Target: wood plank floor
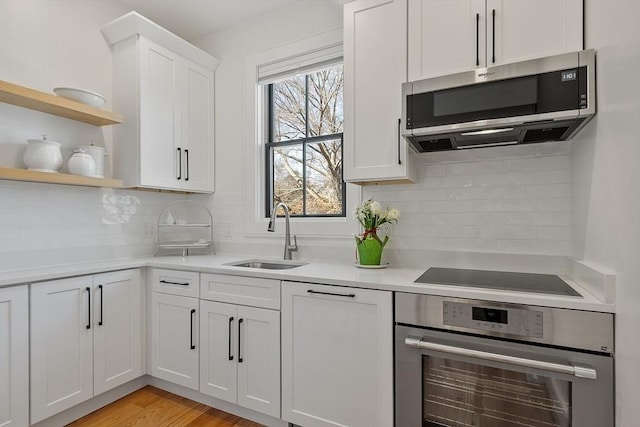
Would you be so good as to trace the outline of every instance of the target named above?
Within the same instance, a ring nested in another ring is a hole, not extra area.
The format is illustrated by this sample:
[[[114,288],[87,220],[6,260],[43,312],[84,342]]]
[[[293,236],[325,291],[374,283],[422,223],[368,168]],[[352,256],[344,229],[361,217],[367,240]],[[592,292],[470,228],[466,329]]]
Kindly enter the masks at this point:
[[[68,426],[115,427],[147,426],[160,427],[197,427],[201,426],[214,427],[263,427],[262,425],[167,392],[151,386],[147,386],[139,390],[68,425]]]

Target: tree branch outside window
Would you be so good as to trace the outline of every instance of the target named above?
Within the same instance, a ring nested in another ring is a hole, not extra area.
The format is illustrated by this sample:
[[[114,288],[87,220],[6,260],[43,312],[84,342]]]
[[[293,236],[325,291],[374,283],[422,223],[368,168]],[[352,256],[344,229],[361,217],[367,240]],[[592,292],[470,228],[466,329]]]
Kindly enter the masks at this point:
[[[267,155],[267,197],[266,216],[270,215],[272,207],[278,202],[284,202],[289,206],[291,214],[297,216],[345,216],[345,187],[342,177],[343,87],[344,81],[342,64],[305,75],[298,75],[269,85],[269,137],[266,145]]]

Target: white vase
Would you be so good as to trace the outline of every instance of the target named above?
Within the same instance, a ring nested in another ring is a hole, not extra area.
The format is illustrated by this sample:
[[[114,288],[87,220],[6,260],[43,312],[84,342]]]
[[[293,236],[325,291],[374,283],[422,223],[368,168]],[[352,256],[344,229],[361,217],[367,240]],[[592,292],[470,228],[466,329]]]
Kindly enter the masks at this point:
[[[32,139],[28,140],[28,145],[23,156],[23,161],[28,170],[57,173],[63,164],[63,160],[60,148],[61,143],[46,140],[46,135],[41,139]]]

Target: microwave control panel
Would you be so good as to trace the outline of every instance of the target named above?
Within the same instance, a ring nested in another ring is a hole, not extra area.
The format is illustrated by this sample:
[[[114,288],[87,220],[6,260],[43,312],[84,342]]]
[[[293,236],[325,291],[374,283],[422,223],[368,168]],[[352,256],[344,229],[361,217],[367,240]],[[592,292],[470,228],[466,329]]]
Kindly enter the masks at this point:
[[[443,301],[443,325],[464,328],[470,330],[479,330],[491,333],[506,334],[524,337],[543,338],[543,311],[504,307],[495,307],[448,301]]]

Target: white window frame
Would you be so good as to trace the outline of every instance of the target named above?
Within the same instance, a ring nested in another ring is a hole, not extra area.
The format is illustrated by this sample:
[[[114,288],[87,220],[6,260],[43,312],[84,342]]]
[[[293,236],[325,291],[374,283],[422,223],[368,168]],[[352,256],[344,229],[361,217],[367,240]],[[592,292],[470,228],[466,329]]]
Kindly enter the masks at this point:
[[[268,122],[264,86],[259,83],[259,69],[287,58],[308,58],[310,53],[320,51],[327,47],[342,43],[343,35],[342,29],[335,29],[259,52],[247,55],[245,72],[246,76],[246,120],[244,144],[247,162],[245,186],[245,234],[250,235],[267,235],[268,218],[264,218],[266,169],[265,160],[265,143],[267,138]],[[360,187],[345,182],[346,190],[345,209],[346,217],[291,217],[292,233],[299,235],[321,237],[349,237],[358,230],[358,224],[353,217],[352,213],[360,198]]]

